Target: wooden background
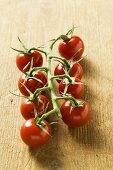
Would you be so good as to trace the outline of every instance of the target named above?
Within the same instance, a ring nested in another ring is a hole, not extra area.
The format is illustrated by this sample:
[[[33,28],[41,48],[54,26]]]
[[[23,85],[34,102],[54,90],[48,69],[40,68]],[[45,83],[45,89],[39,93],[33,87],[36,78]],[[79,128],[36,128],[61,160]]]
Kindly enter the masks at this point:
[[[0,0],[0,76],[0,136],[0,170],[69,170],[113,170],[113,0]],[[60,120],[59,125],[55,126],[54,125],[53,136],[46,145],[39,149],[35,150],[30,149],[22,143],[19,132],[19,128],[24,121],[19,112],[19,107],[21,102],[20,98],[12,96],[8,91],[12,91],[18,94],[17,85],[17,81],[20,75],[20,73],[16,67],[15,62],[15,57],[16,53],[10,49],[10,45],[17,48],[21,47],[16,36],[20,36],[24,41],[28,47],[36,46],[41,44],[52,38],[57,37],[59,34],[64,33],[71,28],[72,24],[78,27],[76,31],[77,35],[81,36],[85,43],[85,54],[87,54],[86,58],[82,63],[84,70],[84,80],[86,83],[85,99],[91,104],[92,120],[87,125],[82,128],[73,130],[69,130]]]

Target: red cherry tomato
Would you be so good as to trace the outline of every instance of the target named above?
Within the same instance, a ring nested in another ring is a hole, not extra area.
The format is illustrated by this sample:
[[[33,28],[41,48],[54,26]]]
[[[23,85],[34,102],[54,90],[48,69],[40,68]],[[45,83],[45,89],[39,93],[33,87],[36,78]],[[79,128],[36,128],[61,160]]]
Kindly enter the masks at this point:
[[[30,118],[33,118],[34,116],[34,106],[37,111],[37,113],[39,113],[45,110],[45,111],[49,111],[48,110],[50,103],[47,97],[43,96],[44,95],[39,95],[39,98],[41,102],[39,102],[37,98],[35,101],[31,101],[28,99],[24,99],[21,104],[20,109],[20,111],[23,117],[27,120]],[[41,103],[42,102],[44,103]]]
[[[56,67],[54,71],[54,75],[61,75],[65,74],[65,69],[63,64],[61,63],[59,63]],[[59,84],[61,81],[62,80],[58,80],[56,79]]]
[[[36,89],[44,87],[44,85],[48,84],[47,83],[47,79],[44,73],[43,72],[39,72],[35,74],[34,77],[42,81],[42,83],[37,80],[36,80],[32,78],[28,78],[30,79],[26,78],[26,75],[24,74],[23,73],[18,82],[18,86],[21,93],[26,96],[29,96],[29,94],[25,88],[22,84],[23,82],[25,86],[33,93],[34,93]]]
[[[87,122],[90,118],[90,111],[88,103],[84,102],[83,105],[84,106],[75,107],[71,110],[73,111],[70,111],[72,104],[70,101],[71,100],[66,100],[62,105],[60,109],[62,116],[62,120],[70,127],[74,128],[82,126],[87,123]]]
[[[23,71],[24,68],[28,63],[31,63],[31,59],[33,58],[33,67],[37,67],[42,66],[43,62],[43,59],[42,54],[37,51],[34,51],[31,55],[23,54],[21,53],[16,56],[16,64],[20,71]],[[26,67],[25,72],[29,71],[30,67],[30,64],[29,64],[27,68]]]
[[[69,73],[69,74],[71,77],[75,77],[77,73],[77,78],[81,79],[83,75],[83,71],[82,66],[78,63],[77,63],[73,64],[73,65]]]
[[[59,63],[56,67],[54,71],[54,75],[61,75],[65,74],[65,69],[63,64],[61,63]]]
[[[77,74],[77,78],[81,79],[83,74],[83,70],[81,65],[79,63],[75,63],[75,65],[74,63],[70,71],[69,72],[70,77],[75,77]],[[54,71],[54,75],[61,75],[65,74],[65,69],[63,64],[61,63],[59,63],[56,67]],[[59,82],[60,84],[60,80],[56,80]]]
[[[48,126],[48,123],[45,119],[44,122],[47,126],[42,127],[46,129],[44,130],[39,127],[40,126],[35,125],[34,118],[32,118],[28,120],[21,126],[20,133],[21,137],[24,143],[31,147],[40,147],[46,143],[50,137],[51,133],[51,128],[49,124]]]
[[[79,99],[81,99],[83,97],[84,93],[84,85],[82,84],[71,84],[68,86],[67,93],[71,94],[74,98]],[[59,92],[61,95],[64,91],[66,84],[64,80],[62,80],[59,85]],[[82,82],[77,78],[75,78],[75,82]]]
[[[69,39],[71,40],[66,41],[62,41],[59,45],[58,50],[61,56],[68,60],[72,58],[72,56],[76,54],[80,48],[82,48],[80,52],[79,52],[74,60],[76,60],[80,59],[84,51],[84,44],[80,37],[76,36],[73,36]]]

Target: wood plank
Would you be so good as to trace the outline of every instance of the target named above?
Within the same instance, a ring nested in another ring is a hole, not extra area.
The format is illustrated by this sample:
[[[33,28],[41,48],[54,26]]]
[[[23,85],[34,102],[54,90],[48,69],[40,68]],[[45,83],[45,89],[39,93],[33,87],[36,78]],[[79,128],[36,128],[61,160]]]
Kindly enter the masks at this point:
[[[1,48],[0,53],[0,72],[1,76],[0,89],[1,93],[0,98],[0,106],[1,112],[0,117],[1,121],[0,126],[0,170],[31,170],[51,170],[55,169],[62,170],[109,170],[113,169],[113,100],[113,78],[113,56],[112,58],[113,50],[113,0],[104,1],[106,0],[78,0],[55,0],[57,1],[49,0],[32,0],[34,1],[26,0],[1,0],[0,3],[0,44]],[[57,36],[62,33],[65,33],[73,24],[78,27],[76,31],[77,35],[81,36],[85,43],[85,53],[87,56],[81,63],[84,70],[84,78],[83,80],[86,84],[85,100],[87,100],[91,106],[92,120],[85,126],[79,129],[70,130],[59,120],[59,124],[54,127],[53,132],[53,136],[46,145],[39,149],[32,150],[23,144],[20,138],[19,130],[21,125],[24,121],[19,112],[19,107],[22,100],[13,96],[8,92],[11,91],[18,93],[17,84],[18,79],[21,74],[16,67],[15,62],[15,57],[16,53],[9,48],[12,46],[17,48],[21,47],[16,36],[20,36],[24,41],[28,47],[37,46],[44,43],[48,40]]]

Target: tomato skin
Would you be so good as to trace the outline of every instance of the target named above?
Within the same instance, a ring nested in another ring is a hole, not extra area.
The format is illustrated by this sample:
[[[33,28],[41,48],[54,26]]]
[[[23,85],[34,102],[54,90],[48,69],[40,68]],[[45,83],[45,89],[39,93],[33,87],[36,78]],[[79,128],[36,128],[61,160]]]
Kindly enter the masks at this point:
[[[62,115],[62,119],[66,125],[67,124],[69,127],[73,128],[80,127],[86,124],[87,122],[90,118],[90,109],[88,103],[86,102],[83,103],[83,106],[73,108],[71,112],[70,111],[72,104],[70,101],[71,100],[66,100],[62,105],[60,109]]]
[[[25,96],[29,96],[29,94],[25,88],[22,84],[23,82],[25,86],[33,93],[34,93],[36,89],[44,87],[44,85],[48,84],[47,83],[47,79],[46,76],[43,72],[39,72],[35,74],[34,77],[40,79],[43,83],[43,84],[40,82],[31,78],[29,79],[27,79],[25,74],[22,74],[22,75],[19,80],[18,83],[18,87],[21,93]]]
[[[82,67],[79,63],[75,63],[75,65],[74,63],[69,73],[70,77],[75,77],[75,75],[78,79],[82,80],[81,79],[83,75],[83,71]],[[77,77],[76,75],[77,73]]]
[[[68,86],[67,93],[68,93],[72,95],[75,99],[81,99],[83,97],[84,93],[84,85],[82,84],[71,84]],[[59,92],[61,95],[64,91],[65,87],[66,84],[64,80],[62,80],[59,85]],[[75,82],[81,82],[80,79],[76,78],[75,77]]]
[[[65,69],[63,64],[61,63],[59,63],[56,67],[54,71],[54,75],[61,75],[65,74]]]
[[[61,63],[59,63],[56,67],[54,71],[54,75],[61,75],[65,74],[65,69],[63,64]],[[59,84],[61,81],[62,80],[58,80],[56,79]]]
[[[44,126],[44,127],[48,133],[47,133],[40,128],[39,126],[35,125],[34,118],[32,118],[28,120],[21,126],[20,133],[21,137],[24,143],[30,147],[40,147],[46,143],[50,137],[51,133],[51,129],[50,125],[48,125],[48,123],[45,119],[44,122],[46,125],[47,123],[47,126]]]
[[[61,56],[68,60],[70,60],[75,53],[77,53],[77,52],[81,47],[82,49],[77,55],[75,59],[73,59],[74,61],[80,59],[84,51],[84,44],[81,38],[77,36],[73,36],[69,39],[71,40],[65,41],[63,41],[59,44],[58,49],[59,52]]]
[[[22,71],[23,71],[24,67],[30,62],[31,62],[32,57],[33,59],[33,67],[38,67],[42,66],[43,62],[43,59],[42,54],[37,51],[34,51],[31,55],[23,54],[21,53],[16,56],[16,64],[19,70]],[[25,72],[29,71],[30,67],[30,63],[27,68],[26,67]]]
[[[46,109],[46,106],[47,108],[47,110],[47,112],[50,104],[50,103],[48,99],[48,98],[43,95],[39,95],[40,100],[44,103],[43,104],[39,102],[38,101],[38,100],[33,101],[33,102],[28,99],[24,99],[22,102],[20,107],[20,111],[21,113],[25,120],[26,119],[27,120],[34,117],[34,105],[37,111],[38,114],[40,112],[44,110],[42,109]],[[48,108],[47,106],[47,105],[48,105]]]
[[[69,72],[70,77],[75,77],[77,73],[77,78],[81,79],[83,75],[83,71],[82,67],[79,63],[75,63],[75,65],[74,63],[70,71]],[[63,64],[61,63],[59,63],[56,67],[54,71],[54,75],[61,75],[65,74],[65,69]],[[56,80],[59,82],[60,84],[60,80]]]

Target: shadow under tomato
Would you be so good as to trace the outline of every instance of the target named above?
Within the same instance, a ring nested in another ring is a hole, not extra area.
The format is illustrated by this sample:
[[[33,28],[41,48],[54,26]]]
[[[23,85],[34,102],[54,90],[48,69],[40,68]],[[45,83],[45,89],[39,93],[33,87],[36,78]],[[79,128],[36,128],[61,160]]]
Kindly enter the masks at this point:
[[[102,130],[103,128],[102,129],[103,125],[102,122],[101,118],[102,119],[100,115],[101,115],[99,111],[99,105],[101,102],[102,101],[98,101],[96,97],[94,97],[96,96],[89,93],[85,95],[84,100],[88,102],[90,107],[91,118],[87,124],[82,127],[73,129],[71,128],[69,128],[70,133],[73,139],[74,139],[79,143],[86,146],[95,148],[102,149],[104,146],[106,140],[105,135],[104,135]],[[90,91],[90,90],[87,91],[91,92]],[[88,89],[88,87],[86,88]]]
[[[91,89],[87,86],[86,88],[88,93],[85,94],[84,99],[84,100],[88,102],[90,107],[91,118],[87,124],[82,127],[73,129],[71,128],[69,128],[70,133],[73,139],[74,139],[79,143],[83,145],[85,145],[85,147],[92,147],[96,149],[96,148],[100,150],[103,148],[106,140],[105,135],[103,133],[102,129],[103,126],[99,110],[100,110],[99,107],[100,103],[101,103]]]
[[[95,63],[90,61],[89,59],[85,58],[81,61],[80,62],[80,63],[83,69],[83,77],[89,78],[93,78],[92,79],[96,76],[98,75],[99,77],[100,73],[99,66],[98,68],[96,64],[95,66]]]
[[[102,147],[105,147],[105,144],[106,138],[102,130],[104,128],[102,128],[103,126],[99,110],[99,104],[102,102],[98,100],[98,94],[97,89],[94,93],[94,89],[91,89],[90,84],[86,86],[85,87],[85,91],[84,100],[88,102],[91,110],[91,120],[84,126],[80,128],[76,128],[76,129],[69,128],[69,131],[73,139],[77,141],[79,143],[86,147],[92,147],[93,149],[97,149],[96,148],[100,150],[104,148]],[[82,67],[83,67],[85,80],[89,80],[88,79],[96,81],[99,77],[99,69],[92,63],[88,60],[84,59],[81,63]]]
[[[43,166],[43,169],[56,170],[58,170],[62,168],[63,164],[60,158],[60,157],[59,153],[60,154],[58,142],[59,141],[58,137],[58,133],[59,125],[56,123],[52,125],[51,124],[52,132],[52,138],[51,136],[49,140],[48,140],[46,144],[39,148],[29,148],[29,153],[32,158],[36,163],[39,167],[40,163],[42,168]],[[46,118],[46,119],[49,123],[53,122],[58,122],[58,118],[57,118],[56,114],[53,113],[53,114]],[[48,111],[52,109],[52,104],[50,95],[49,91],[45,91],[47,92],[43,92],[43,96],[44,95],[49,99],[50,103]]]
[[[86,125],[83,127],[74,129],[70,128],[69,129],[71,135],[73,139],[77,141],[80,145],[82,144],[84,146],[89,148],[90,147],[94,149],[102,150],[104,148],[106,139],[101,129],[100,130],[98,125],[97,127],[95,122],[94,124],[92,119],[92,123],[91,121]]]
[[[62,160],[60,158],[60,153],[58,145],[58,133],[57,135],[58,131],[58,125],[56,124],[52,126],[53,133],[52,134],[53,137],[50,138],[46,144],[39,148],[29,148],[29,153],[35,163],[39,166],[41,163],[41,167],[43,167],[43,169],[55,170],[53,169],[57,170],[61,169],[63,165]]]

